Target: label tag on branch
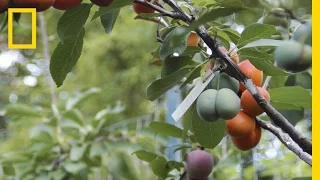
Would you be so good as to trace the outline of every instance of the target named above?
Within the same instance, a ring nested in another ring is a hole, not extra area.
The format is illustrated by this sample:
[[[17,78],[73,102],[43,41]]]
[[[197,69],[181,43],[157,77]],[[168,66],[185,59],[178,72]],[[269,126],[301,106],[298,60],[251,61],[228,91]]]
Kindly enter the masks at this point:
[[[188,95],[173,113],[172,116],[175,121],[178,122],[181,118],[191,106],[202,92],[204,90],[214,77],[215,75],[212,70],[209,69],[204,76],[204,83],[203,80],[201,78],[199,79],[196,85]]]

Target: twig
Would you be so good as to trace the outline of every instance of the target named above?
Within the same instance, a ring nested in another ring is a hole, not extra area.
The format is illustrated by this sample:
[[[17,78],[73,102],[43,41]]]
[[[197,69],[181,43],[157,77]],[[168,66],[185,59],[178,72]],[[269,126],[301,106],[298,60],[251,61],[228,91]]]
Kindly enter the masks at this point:
[[[265,81],[262,87],[262,88],[267,89],[269,86],[270,82],[272,78],[272,76],[267,76]]]
[[[40,29],[42,37],[43,49],[43,55],[47,64],[49,65],[50,63],[50,58],[49,47],[47,31],[46,27],[46,23],[42,12],[39,12],[38,15],[39,19]],[[47,76],[49,80],[49,82],[52,104],[56,104],[55,87],[54,82],[50,74],[49,66],[46,71]]]
[[[180,180],[182,180],[186,175],[186,171],[184,171],[181,175],[179,179]]]
[[[287,134],[282,132],[280,128],[278,128],[270,123],[264,121],[258,118],[256,118],[256,121],[262,128],[267,130],[274,134],[286,147],[298,156],[298,157],[309,165],[312,166],[312,156],[302,150],[298,145],[298,144],[293,141],[291,137]]]

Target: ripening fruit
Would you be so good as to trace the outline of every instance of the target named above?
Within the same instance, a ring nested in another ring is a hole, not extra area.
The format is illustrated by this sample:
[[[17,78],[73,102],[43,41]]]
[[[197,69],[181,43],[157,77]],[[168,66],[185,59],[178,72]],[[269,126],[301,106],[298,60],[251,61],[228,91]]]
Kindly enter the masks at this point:
[[[264,17],[263,23],[266,24],[268,24],[276,26],[281,26],[285,28],[288,28],[291,22],[288,15],[284,9],[280,8],[274,8],[268,13],[266,17]]]
[[[197,33],[193,32],[191,32],[188,38],[187,42],[187,46],[197,46],[198,44],[199,39]]]
[[[37,12],[41,12],[46,10],[50,8],[54,3],[55,0],[13,0],[13,3],[15,7],[22,8],[36,8]]]
[[[248,78],[252,79],[253,83],[257,86],[261,86],[263,79],[263,72],[255,67],[254,64],[253,66],[249,60],[244,60],[238,64],[239,67]],[[240,91],[243,92],[246,88],[241,83],[240,86]]]
[[[243,111],[252,116],[257,116],[263,113],[264,111],[258,104],[251,94],[248,90],[245,90],[242,94],[240,99],[241,107],[243,110]],[[259,87],[257,87],[260,93],[263,95],[267,102],[270,102],[270,96],[267,90],[263,88]]]
[[[2,13],[6,11],[9,5],[10,0],[1,0],[0,5],[0,13]]]
[[[196,105],[197,112],[200,118],[205,121],[212,122],[213,122],[219,119],[219,117],[217,113],[216,112],[216,106],[215,104],[218,91],[213,89],[210,89],[203,91],[199,96],[197,100]]]
[[[227,49],[224,47],[219,47],[220,49],[221,50],[229,54],[234,63],[238,64],[239,62],[239,57],[237,53],[233,48],[233,50],[231,49],[230,48],[228,52]]]
[[[234,78],[223,72],[224,73],[221,73],[217,74],[209,84],[208,87],[211,89],[219,89],[226,88],[230,89],[236,93],[238,93],[240,84],[239,81]]]
[[[60,10],[66,10],[74,8],[81,4],[83,0],[55,0],[54,4],[53,5],[54,8]]]
[[[261,128],[257,123],[253,132],[247,136],[239,137],[231,137],[231,139],[233,143],[239,150],[246,151],[251,149],[258,145],[258,144],[260,141],[262,132]]]
[[[256,123],[253,117],[245,113],[244,111],[240,110],[237,115],[233,118],[226,121],[226,130],[229,135],[233,137],[238,137],[247,136],[251,134],[254,129],[256,125]]]
[[[293,34],[292,38],[291,39],[299,42],[308,45],[312,46],[312,22],[311,20],[306,23],[299,26]]]
[[[213,167],[214,164],[212,155],[203,150],[195,150],[188,153],[185,160],[185,169],[187,174],[190,179],[204,179],[208,177],[212,171]]]
[[[302,44],[296,41],[285,41],[287,42],[283,42],[283,44],[279,45],[274,52],[274,56],[276,64],[276,65],[284,70],[292,73],[296,73],[304,71],[311,67],[312,61],[312,50],[311,46]]]
[[[225,88],[223,88],[218,91],[216,99],[216,111],[219,117],[223,119],[230,119],[235,117],[238,113],[240,109],[240,99],[235,92],[229,89]]]
[[[151,8],[141,4],[137,3],[133,3],[133,9],[137,14],[144,13],[154,13],[155,11],[155,10]],[[149,2],[152,0],[146,0]]]
[[[103,7],[104,7],[108,6],[112,4],[114,0],[89,0],[94,4],[98,6]]]

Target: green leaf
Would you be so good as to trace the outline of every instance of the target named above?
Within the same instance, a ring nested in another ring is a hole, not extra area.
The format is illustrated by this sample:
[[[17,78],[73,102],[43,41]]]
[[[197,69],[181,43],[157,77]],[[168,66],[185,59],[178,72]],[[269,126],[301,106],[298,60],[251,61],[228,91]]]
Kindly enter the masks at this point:
[[[286,72],[274,65],[274,64],[272,61],[274,57],[271,55],[266,53],[251,49],[244,49],[240,51],[239,50],[239,54],[242,58],[246,58],[249,59],[252,64],[257,68],[263,71],[264,73],[265,74],[271,76],[286,76],[287,74]]]
[[[101,89],[97,88],[91,88],[87,90],[82,92],[77,93],[76,95],[68,100],[66,104],[66,110],[70,110],[82,102],[83,102],[87,99],[101,92]]]
[[[55,49],[52,55],[50,65],[50,72],[54,80],[58,87],[60,87],[65,79],[67,75],[73,68],[77,62],[81,55],[83,44],[83,39],[85,35],[85,31],[83,28],[82,31],[72,36],[68,36],[68,37],[64,39],[64,43],[60,42]]]
[[[275,27],[271,25],[262,24],[258,23],[254,23],[246,27],[242,33],[241,32],[241,37],[238,42],[238,48],[242,47],[251,42],[261,39],[269,37],[276,33],[277,31]]]
[[[181,56],[177,57],[167,57],[163,62],[161,74],[161,77],[164,77],[169,75],[184,67],[193,63],[193,62],[190,57],[186,56]]]
[[[37,110],[35,110],[32,106],[28,105],[15,103],[16,104],[10,104],[6,106],[6,115],[9,116],[23,116],[38,117],[42,117],[41,111]]]
[[[280,103],[284,103],[288,104],[293,105],[304,108],[311,109],[312,105],[312,97],[310,93],[310,92],[303,88],[298,86],[291,86],[289,87],[282,87],[274,89],[272,89],[269,91],[272,103],[273,102]]]
[[[180,56],[188,56],[192,57],[197,53],[201,52],[201,48],[200,48],[197,46],[187,46],[187,48],[185,50]]]
[[[10,153],[2,154],[2,156],[0,160],[1,163],[8,163],[12,164],[19,163],[28,162],[30,160],[30,156],[29,158],[28,154],[21,152],[12,152]]]
[[[83,118],[84,118],[80,110],[75,108],[73,109],[72,109],[68,111],[63,114],[64,116],[65,117],[70,120],[80,125],[84,125]]]
[[[241,51],[243,49],[255,47],[276,47],[280,45],[286,41],[277,40],[269,39],[259,39],[259,40],[251,42],[244,46],[240,48],[239,46],[239,51]]]
[[[287,103],[275,102],[271,100],[271,102],[270,102],[273,107],[279,110],[300,110],[301,108],[301,107],[291,104]]]
[[[180,162],[174,161],[170,161],[166,164],[172,169],[177,169],[179,172],[183,167],[184,169],[184,164]]]
[[[237,43],[241,36],[239,32],[230,28],[226,28],[228,29],[222,29],[222,31],[226,33],[232,41],[232,42]]]
[[[75,34],[79,34],[83,31],[83,27],[87,20],[89,16],[92,5],[90,4],[84,3],[82,4],[81,4],[75,8],[70,9],[66,11],[65,12],[61,17],[58,22],[57,29],[57,33],[61,41],[64,42],[65,39],[71,36],[75,36]]]
[[[15,175],[15,171],[14,167],[10,164],[4,164],[3,166],[2,164],[2,169],[4,173],[5,174],[9,176],[14,176]]]
[[[272,79],[269,84],[269,88],[274,89],[272,88],[277,88],[285,86],[285,83],[287,79],[287,76],[276,76],[272,77]]]
[[[104,27],[106,33],[109,34],[111,33],[115,24],[117,19],[120,12],[120,9],[116,9],[114,10],[109,12],[101,16],[100,17],[102,26]]]
[[[205,13],[197,20],[191,23],[191,24],[189,27],[190,30],[194,30],[195,29],[201,25],[206,23],[210,21],[213,21],[220,17],[223,17],[228,16],[234,13],[236,13],[240,11],[242,11],[246,8],[241,7],[237,7],[233,8],[230,7],[226,8],[216,8],[209,11]]]
[[[31,141],[34,143],[40,142],[43,143],[49,144],[54,142],[51,130],[50,128],[44,125],[40,125],[33,127],[29,132]]]
[[[222,7],[235,8],[239,7],[243,7],[245,5],[239,0],[225,0],[212,4],[207,5],[207,7],[218,7],[218,6]]]
[[[78,161],[81,160],[89,146],[89,144],[87,143],[84,144],[80,146],[76,145],[74,145],[71,147],[70,156],[70,160],[74,161]]]
[[[66,171],[71,173],[75,174],[81,171],[82,170],[87,168],[87,165],[83,162],[77,162],[65,161],[62,165]]]
[[[99,17],[115,10],[119,10],[121,8],[125,6],[128,6],[132,4],[132,0],[115,0],[110,6],[106,7],[100,7],[98,11],[94,14],[91,21],[92,21]]]
[[[200,75],[201,66],[199,66],[195,68],[190,71],[190,72],[186,77],[187,79],[183,82],[179,88],[180,89],[182,89],[186,85],[191,82],[195,79],[201,76]]]
[[[304,118],[304,110],[302,109],[298,110],[279,110],[280,113],[294,126],[300,121]]]
[[[168,176],[169,170],[170,172],[169,166],[167,166],[167,160],[163,157],[160,156],[158,157],[152,161],[151,165],[153,173],[157,176],[164,179]]]
[[[15,22],[19,24],[20,19],[21,17],[21,13],[14,13],[13,16]]]
[[[147,98],[152,101],[156,99],[170,89],[180,81],[184,76],[190,72],[190,68],[183,68],[161,79],[155,81],[148,87],[147,92]]]
[[[184,52],[187,46],[187,40],[190,33],[190,32],[187,26],[178,26],[167,35],[164,40],[160,48],[160,59],[165,59],[169,56],[175,53],[177,53],[180,55]]]
[[[312,180],[312,177],[295,177],[297,178],[293,178],[292,180]]]
[[[152,122],[150,125],[151,128],[154,132],[169,136],[175,137],[177,138],[181,138],[182,136],[182,129],[179,128],[171,124],[158,122]]]
[[[226,121],[221,119],[220,119],[215,122],[207,122],[201,119],[198,115],[195,107],[193,105],[193,113],[192,126],[194,133],[194,135],[198,143],[203,147],[212,149],[216,147],[221,141],[225,135],[226,133]]]
[[[6,13],[6,15],[1,24],[0,32],[1,32],[7,27],[8,21],[8,13]]]
[[[152,161],[158,157],[158,155],[150,152],[148,152],[144,150],[139,150],[131,154],[135,154],[140,160],[151,163]]]

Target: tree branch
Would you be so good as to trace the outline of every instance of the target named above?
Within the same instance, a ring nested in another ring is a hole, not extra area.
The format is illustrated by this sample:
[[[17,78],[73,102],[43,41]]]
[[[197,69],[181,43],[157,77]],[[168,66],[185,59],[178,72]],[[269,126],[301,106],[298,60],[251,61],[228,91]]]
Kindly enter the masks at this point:
[[[294,126],[288,122],[288,120],[284,117],[274,108],[265,99],[254,84],[251,79],[248,78],[231,59],[227,53],[222,51],[218,46],[216,41],[211,38],[204,26],[200,26],[195,30],[200,37],[207,45],[212,51],[212,56],[216,57],[217,59],[215,67],[235,78],[247,88],[259,105],[273,121],[275,125],[279,126],[285,132],[306,152],[312,156],[312,146],[311,141],[300,132],[294,128]],[[195,19],[189,15],[176,5],[174,1],[170,0],[162,0],[166,3],[177,13],[170,12],[168,15],[168,11],[156,6],[141,0],[134,0],[135,2],[147,5],[151,7],[160,12],[162,12],[173,18],[182,20],[187,23],[192,23]]]
[[[48,37],[47,33],[46,24],[44,16],[42,12],[39,12],[38,15],[39,19],[40,29],[42,37],[43,49],[43,55],[48,66],[50,63],[50,57],[49,48]],[[49,80],[50,89],[51,97],[51,102],[52,104],[56,104],[56,102],[55,87],[54,82],[50,74],[49,66],[46,71],[45,71]]]
[[[281,130],[270,123],[264,121],[258,118],[256,118],[256,121],[262,128],[267,130],[274,134],[286,147],[298,156],[298,157],[309,165],[312,166],[312,156],[302,150],[292,139],[288,134],[282,132]]]

